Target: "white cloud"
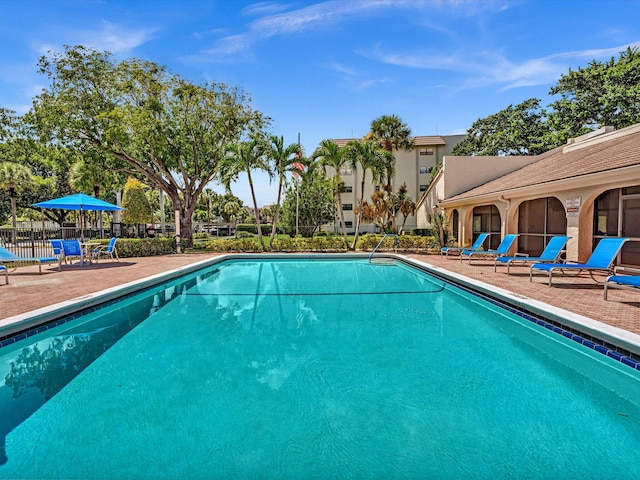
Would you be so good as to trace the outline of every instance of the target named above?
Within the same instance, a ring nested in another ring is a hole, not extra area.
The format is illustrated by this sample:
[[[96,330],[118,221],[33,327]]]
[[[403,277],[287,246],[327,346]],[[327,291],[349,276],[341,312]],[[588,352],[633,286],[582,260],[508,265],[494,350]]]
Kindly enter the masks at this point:
[[[114,24],[104,21],[98,29],[92,30],[81,30],[76,33],[79,39],[79,44],[87,45],[98,50],[107,50],[117,54],[126,53],[143,44],[153,37],[154,33],[154,29],[146,29],[138,27],[130,28],[126,28],[120,25]]]
[[[585,59],[597,59],[601,60],[616,56],[628,47],[624,45],[603,49],[589,49],[559,53],[539,58],[527,59],[520,61],[512,61],[501,54],[493,52],[459,52],[448,54],[436,54],[427,51],[411,52],[388,52],[377,46],[370,52],[358,52],[364,57],[392,65],[418,69],[453,71],[467,75],[458,88],[467,89],[495,85],[505,89],[527,86],[534,86],[554,83],[574,65]],[[639,46],[640,42],[633,42],[630,46]]]
[[[275,2],[261,2],[245,7],[242,11],[242,15],[253,16],[269,15],[281,12],[288,9],[290,6],[290,4],[283,4]]]
[[[249,23],[245,32],[219,39],[212,47],[191,56],[190,59],[196,61],[224,61],[229,59],[224,56],[240,54],[242,50],[248,51],[256,42],[275,36],[294,34],[320,28],[325,29],[354,17],[377,13],[386,9],[407,9],[418,10],[436,6],[450,8],[459,7],[463,10],[485,5],[494,5],[496,2],[482,2],[471,0],[329,0],[287,12],[279,13],[272,13],[289,7],[288,5],[266,2],[257,4],[244,10],[244,13],[254,15],[267,14]],[[229,42],[236,47],[243,48],[229,48]]]
[[[155,33],[154,29],[145,29],[138,26],[130,29],[117,24],[103,21],[94,29],[64,29],[64,40],[56,41],[58,40],[39,41],[34,41],[31,45],[34,50],[41,55],[53,51],[61,51],[64,45],[81,45],[101,51],[107,50],[115,54],[124,54],[145,43],[151,39]]]

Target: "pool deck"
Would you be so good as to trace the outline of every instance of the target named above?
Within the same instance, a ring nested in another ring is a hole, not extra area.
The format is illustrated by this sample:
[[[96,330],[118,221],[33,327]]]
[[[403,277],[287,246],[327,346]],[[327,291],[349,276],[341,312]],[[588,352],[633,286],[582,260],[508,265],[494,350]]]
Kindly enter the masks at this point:
[[[10,284],[4,285],[4,275],[0,275],[0,319],[24,313],[161,273],[217,256],[213,254],[184,254],[156,257],[124,258],[119,263],[106,260],[89,266],[63,265],[61,273],[56,266],[44,265],[40,276],[37,266],[21,267],[10,273]],[[603,299],[603,287],[593,282],[589,276],[579,277],[554,277],[554,287],[548,287],[545,276],[537,276],[530,284],[528,267],[512,267],[510,276],[506,275],[506,267],[494,273],[493,262],[475,262],[471,265],[454,257],[447,258],[436,255],[408,254],[407,257],[507,290],[636,334],[640,334],[640,292],[615,289],[610,289],[608,302]]]

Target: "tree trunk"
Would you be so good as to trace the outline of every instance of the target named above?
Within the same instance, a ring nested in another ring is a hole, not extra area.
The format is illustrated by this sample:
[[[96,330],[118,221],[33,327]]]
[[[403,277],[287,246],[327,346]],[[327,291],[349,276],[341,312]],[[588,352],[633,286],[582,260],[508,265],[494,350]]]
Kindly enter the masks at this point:
[[[346,230],[346,224],[344,218],[344,212],[342,208],[340,186],[342,182],[338,182],[336,190],[337,199],[340,218],[342,231],[345,243],[345,249],[349,250],[348,238]]]
[[[276,233],[280,207],[281,198],[281,194],[284,177],[281,174],[279,181],[276,206],[274,214],[272,229],[270,237],[270,241],[272,244]]]
[[[362,206],[364,202],[364,194],[365,184],[366,170],[364,170],[361,185],[361,195],[359,201],[357,220],[354,239],[352,246],[352,250],[355,250],[357,241],[359,234],[359,228],[361,223],[362,211]]]
[[[254,210],[256,221],[257,228],[257,232],[260,244],[263,251],[267,250],[266,249],[263,238],[261,229],[260,218],[254,187],[250,171],[250,168],[247,172],[250,189],[254,206]]]

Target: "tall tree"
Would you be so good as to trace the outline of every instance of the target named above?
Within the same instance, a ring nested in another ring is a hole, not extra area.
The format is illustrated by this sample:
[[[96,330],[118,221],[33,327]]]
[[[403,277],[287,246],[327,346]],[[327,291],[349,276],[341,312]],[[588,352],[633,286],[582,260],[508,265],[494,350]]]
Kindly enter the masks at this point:
[[[321,226],[331,222],[335,219],[336,208],[333,193],[335,179],[324,176],[320,170],[312,168],[301,174],[297,185],[290,185],[286,190],[279,224],[290,228],[294,232],[297,218],[300,234],[304,237],[311,237]]]
[[[282,191],[286,178],[287,172],[297,172],[296,164],[301,162],[302,151],[300,145],[296,143],[284,146],[284,137],[272,135],[269,139],[269,145],[266,152],[267,157],[271,160],[273,174],[278,177],[278,187],[277,198],[274,211],[273,210],[272,228],[270,237],[272,242],[276,233],[280,208]]]
[[[346,149],[337,145],[335,142],[326,139],[321,142],[319,146],[314,152],[311,157],[311,161],[319,161],[322,166],[332,168],[334,172],[335,187],[335,195],[337,207],[339,214],[342,232],[345,243],[345,248],[349,248],[341,196],[342,188],[341,170],[349,165],[349,159],[345,156]]]
[[[265,156],[265,142],[261,139],[253,139],[248,141],[228,146],[227,151],[227,155],[222,161],[220,167],[220,176],[227,189],[230,183],[237,180],[240,173],[246,173],[254,206],[254,210],[258,236],[262,249],[266,250],[262,233],[260,218],[260,213],[258,207],[252,175],[252,171],[257,170],[262,170],[267,172],[271,175],[268,162]]]
[[[477,120],[467,132],[467,137],[455,146],[452,153],[456,155],[477,155],[496,156],[519,155],[538,155],[549,150],[547,143],[549,136],[549,127],[546,121],[546,111],[540,108],[540,100],[533,98],[514,106],[510,105],[505,109],[486,118]]]
[[[36,126],[42,138],[54,143],[81,150],[96,149],[108,159],[102,167],[142,176],[146,182],[155,185],[168,195],[179,216],[181,235],[192,243],[192,217],[199,196],[207,184],[216,178],[218,164],[223,157],[226,145],[238,142],[248,133],[261,130],[267,122],[264,116],[250,107],[250,98],[240,90],[216,83],[193,84],[166,72],[165,68],[152,62],[136,59],[116,61],[109,52],[99,52],[79,46],[66,47],[63,53],[53,53],[40,59],[40,69],[48,78],[51,85],[36,98],[28,119]]]
[[[130,178],[126,183],[124,189],[122,204],[125,209],[122,214],[122,220],[124,224],[134,225],[145,224],[152,221],[152,213],[150,204],[144,192],[142,183],[138,180],[134,178]]]
[[[412,198],[408,195],[408,191],[407,187],[405,183],[403,183],[400,188],[398,192],[399,206],[399,212],[403,214],[403,219],[402,224],[399,230],[399,233],[403,233],[407,218],[411,215],[415,214],[416,205]]]
[[[352,141],[345,145],[346,150],[345,155],[354,170],[358,168],[362,169],[362,176],[360,192],[360,196],[358,202],[356,226],[354,239],[351,248],[355,249],[361,223],[363,210],[364,196],[367,172],[372,172],[372,183],[378,183],[383,176],[383,170],[393,156],[391,152],[381,147],[377,141],[371,140],[365,140],[361,141]]]
[[[391,153],[394,149],[408,151],[413,149],[414,145],[414,140],[411,136],[411,130],[401,118],[396,115],[384,115],[372,121],[369,134],[364,138],[378,140],[383,148]],[[395,175],[395,156],[387,156],[383,167],[383,171],[386,179],[387,191],[392,192],[392,180]]]
[[[605,125],[619,129],[640,122],[640,50],[636,47],[629,47],[621,53],[617,61],[612,57],[609,61],[601,62],[594,60],[585,68],[579,68],[561,76],[557,84],[550,89],[550,95],[560,95],[559,99],[550,104],[553,110],[548,117],[559,144],[566,143],[567,139],[586,133]]]
[[[412,150],[414,145],[414,140],[411,136],[411,129],[396,115],[385,115],[373,120],[371,124],[370,132],[367,139],[374,139],[378,140],[383,148],[390,152],[394,149],[399,150]]]

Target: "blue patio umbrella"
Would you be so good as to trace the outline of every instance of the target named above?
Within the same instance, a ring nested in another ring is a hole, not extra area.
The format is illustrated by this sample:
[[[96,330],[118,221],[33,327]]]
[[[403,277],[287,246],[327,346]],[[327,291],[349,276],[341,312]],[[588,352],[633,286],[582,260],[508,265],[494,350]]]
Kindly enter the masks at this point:
[[[114,211],[123,210],[123,208],[119,206],[110,203],[82,193],[71,195],[33,204],[33,206],[50,209],[76,210],[85,211]]]
[[[123,210],[123,208],[100,199],[81,193],[71,195],[33,204],[33,206],[50,209],[75,210],[79,210],[82,216],[82,211],[114,211]],[[83,240],[83,230],[81,230],[81,237]]]

